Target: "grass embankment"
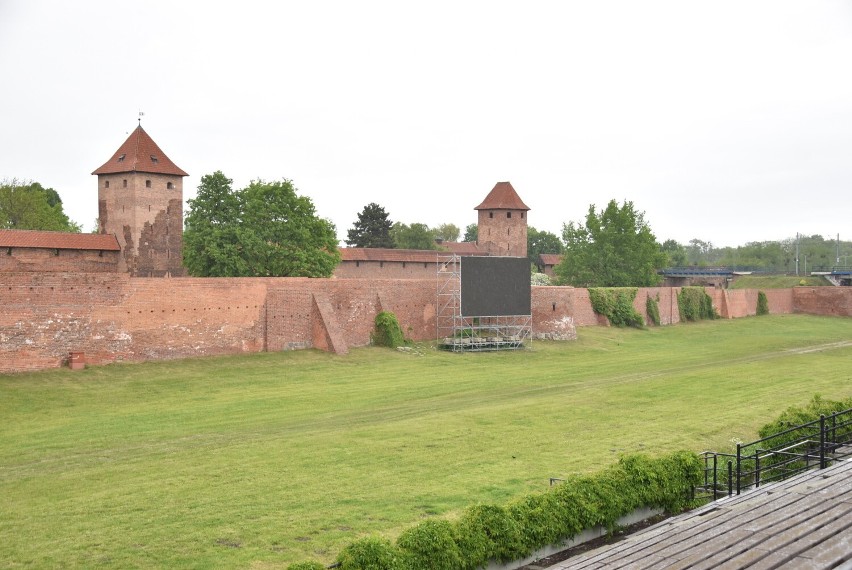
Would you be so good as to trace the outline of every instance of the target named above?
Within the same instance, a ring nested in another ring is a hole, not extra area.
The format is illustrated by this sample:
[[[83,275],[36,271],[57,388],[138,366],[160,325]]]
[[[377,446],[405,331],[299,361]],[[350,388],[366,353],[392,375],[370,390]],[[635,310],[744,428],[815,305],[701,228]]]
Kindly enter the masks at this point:
[[[581,329],[577,342],[535,344],[530,352],[452,354],[423,347],[421,355],[371,348],[356,350],[344,357],[308,351],[125,365],[0,376],[0,567],[231,567],[280,568],[307,557],[330,562],[346,543],[369,532],[393,537],[425,516],[452,514],[479,501],[503,503],[512,497],[547,487],[549,477],[599,469],[626,452],[662,453],[678,449],[730,449],[730,438],[755,439],[757,429],[789,405],[806,403],[815,392],[834,399],[852,396],[852,319],[787,315],[707,322],[642,330],[592,327]]]
[[[742,275],[734,278],[729,288],[734,289],[787,289],[798,286],[833,286],[832,283],[822,276],[817,276],[805,275],[799,276],[777,275]]]

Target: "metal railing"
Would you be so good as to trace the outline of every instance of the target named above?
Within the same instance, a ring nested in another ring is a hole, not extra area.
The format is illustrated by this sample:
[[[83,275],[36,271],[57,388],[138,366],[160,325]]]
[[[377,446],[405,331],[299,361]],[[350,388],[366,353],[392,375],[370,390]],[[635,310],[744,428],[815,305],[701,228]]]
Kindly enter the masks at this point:
[[[747,444],[737,443],[735,453],[703,452],[701,456],[704,462],[704,483],[695,489],[696,497],[704,496],[715,500],[721,497],[729,496],[773,482],[782,480],[814,468],[824,469],[834,462],[852,458],[852,408],[827,416],[823,415],[817,420],[789,428],[759,440]]]

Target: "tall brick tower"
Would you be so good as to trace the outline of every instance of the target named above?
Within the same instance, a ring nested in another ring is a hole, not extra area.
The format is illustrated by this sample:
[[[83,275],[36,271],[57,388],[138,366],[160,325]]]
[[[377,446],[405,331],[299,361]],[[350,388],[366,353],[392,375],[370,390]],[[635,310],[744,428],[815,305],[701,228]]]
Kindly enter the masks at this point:
[[[182,191],[183,177],[188,175],[168,158],[139,124],[109,160],[91,174],[98,175],[99,233],[115,234],[122,249],[119,270],[128,272],[133,276],[158,277],[183,275],[182,256]]]
[[[527,220],[526,213],[531,209],[525,205],[509,182],[498,182],[480,205],[475,208],[478,212],[478,238],[477,243],[482,246],[492,255],[527,257]]]

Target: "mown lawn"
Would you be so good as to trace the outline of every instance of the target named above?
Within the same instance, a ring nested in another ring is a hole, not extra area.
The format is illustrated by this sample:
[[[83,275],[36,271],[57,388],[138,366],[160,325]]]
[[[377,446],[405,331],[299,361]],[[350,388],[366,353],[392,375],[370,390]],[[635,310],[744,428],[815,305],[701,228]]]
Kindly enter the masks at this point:
[[[307,351],[98,367],[79,372],[63,370],[0,377],[0,568],[91,567],[284,568],[291,562],[308,558],[330,563],[346,543],[369,532],[392,537],[425,516],[450,516],[474,502],[497,502],[547,487],[549,477],[599,469],[623,453],[730,448],[732,438],[753,439],[758,428],[791,404],[804,404],[816,393],[831,399],[852,396],[852,319],[787,315],[707,322],[644,330],[591,327],[581,329],[575,343],[535,342],[531,351],[505,353],[451,354],[420,346],[415,354],[365,347],[342,357]]]

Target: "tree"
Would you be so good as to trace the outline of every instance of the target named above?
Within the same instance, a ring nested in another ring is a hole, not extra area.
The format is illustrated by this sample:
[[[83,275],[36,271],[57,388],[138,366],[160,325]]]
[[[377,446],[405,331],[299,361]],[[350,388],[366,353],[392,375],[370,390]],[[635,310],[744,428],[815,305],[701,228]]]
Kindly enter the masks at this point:
[[[562,241],[557,235],[546,231],[539,231],[530,226],[527,233],[527,244],[528,258],[533,265],[538,265],[540,254],[562,254],[564,247]]]
[[[620,208],[615,200],[611,200],[605,209],[596,214],[594,205],[590,205],[584,226],[571,222],[563,226],[563,238],[565,245],[562,262],[554,268],[560,283],[583,287],[645,287],[657,285],[659,280],[656,270],[662,267],[666,260],[649,226],[644,219],[644,213],[636,211],[632,202],[626,200]]]
[[[190,275],[206,277],[215,276],[244,276],[249,274],[247,262],[243,255],[244,251],[241,241],[242,226],[240,197],[232,188],[232,179],[227,178],[220,170],[212,174],[202,176],[197,192],[196,198],[187,200],[189,209],[184,222],[183,247],[183,261]]]
[[[234,192],[231,187],[232,181],[219,171],[211,175],[204,176],[196,198],[188,201],[190,210],[187,216],[184,237],[184,260],[190,274],[198,276],[279,276],[330,277],[340,258],[334,226],[330,221],[316,217],[314,205],[309,198],[298,196],[291,180],[276,182],[252,181],[247,188]]]
[[[682,267],[687,265],[687,253],[685,247],[675,240],[669,239],[664,242],[661,246],[661,250],[667,257],[666,265],[672,267]]]
[[[464,242],[476,242],[478,239],[478,224],[473,223],[468,225],[465,229],[465,233],[463,239]]]
[[[460,233],[460,229],[455,225],[451,223],[445,223],[432,230],[433,238],[448,242],[455,242],[458,240]]]
[[[63,210],[63,205],[58,193],[52,188],[44,188],[37,182],[21,182],[16,179],[0,181],[0,228],[9,229],[17,229],[59,231],[79,233],[82,229],[80,225],[70,220]]]
[[[410,226],[396,221],[391,228],[391,235],[394,241],[395,247],[401,249],[409,249],[432,250],[437,249],[433,233],[426,224],[414,223]]]
[[[352,228],[348,230],[346,242],[348,246],[363,248],[393,248],[394,244],[390,232],[393,223],[388,219],[389,215],[384,208],[375,203],[366,205],[354,223]]]

